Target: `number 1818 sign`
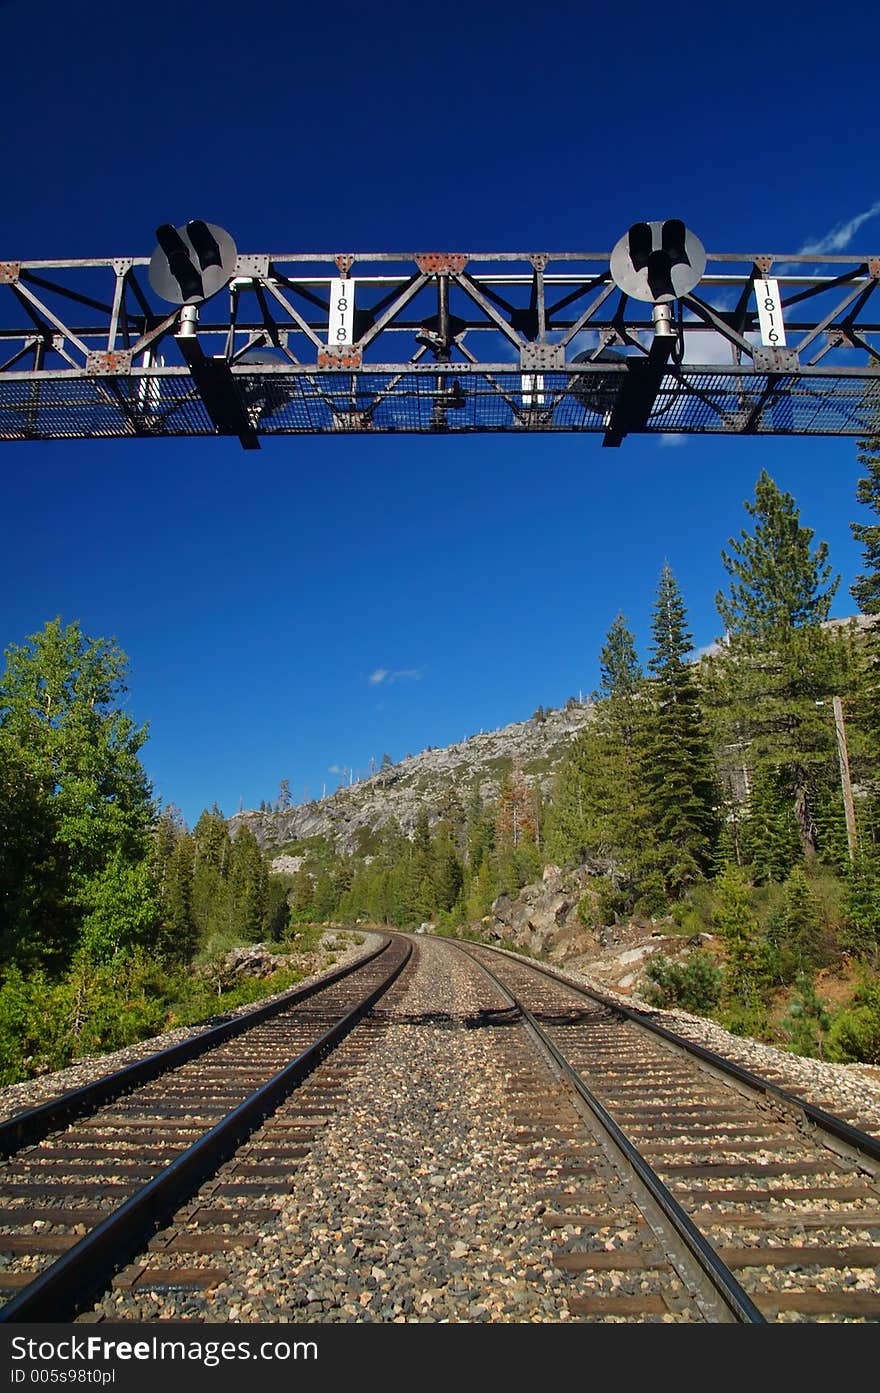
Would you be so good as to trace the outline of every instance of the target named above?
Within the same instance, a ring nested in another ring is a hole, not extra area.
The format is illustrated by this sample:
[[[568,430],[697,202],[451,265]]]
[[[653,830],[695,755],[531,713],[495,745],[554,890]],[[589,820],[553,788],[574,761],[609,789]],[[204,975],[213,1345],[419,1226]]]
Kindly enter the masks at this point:
[[[766,346],[779,347],[787,346],[778,283],[776,279],[756,279],[754,283],[757,302],[762,344]]]
[[[351,345],[354,341],[354,281],[347,279],[333,279],[330,284],[330,298],[328,336],[328,348],[337,345]]]

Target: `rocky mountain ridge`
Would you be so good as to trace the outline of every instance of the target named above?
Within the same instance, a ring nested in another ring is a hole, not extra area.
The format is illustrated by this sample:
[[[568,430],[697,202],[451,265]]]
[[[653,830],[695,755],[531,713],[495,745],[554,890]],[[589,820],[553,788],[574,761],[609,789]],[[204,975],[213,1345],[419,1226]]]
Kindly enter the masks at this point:
[[[420,809],[427,809],[431,823],[436,821],[445,802],[453,794],[465,805],[476,789],[485,803],[497,797],[505,773],[515,767],[528,785],[539,784],[543,794],[549,794],[555,772],[574,738],[595,713],[592,702],[569,701],[564,708],[539,710],[531,719],[472,736],[450,747],[427,749],[380,770],[367,779],[339,789],[325,798],[281,810],[240,812],[228,819],[233,836],[240,826],[247,825],[266,851],[319,835],[332,841],[337,851],[349,854],[357,848],[359,831],[377,829],[394,816],[408,835],[414,830]]]

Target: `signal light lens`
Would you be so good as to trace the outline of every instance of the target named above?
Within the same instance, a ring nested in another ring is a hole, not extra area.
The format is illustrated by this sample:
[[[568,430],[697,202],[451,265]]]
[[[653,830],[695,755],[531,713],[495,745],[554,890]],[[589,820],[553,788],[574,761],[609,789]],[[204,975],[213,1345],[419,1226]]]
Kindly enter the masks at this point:
[[[187,223],[186,231],[193,248],[198,258],[200,267],[203,271],[212,266],[220,267],[222,263],[220,246],[206,223],[201,220],[194,220]]]
[[[170,224],[165,224],[156,229],[157,242],[167,258],[170,271],[180,288],[184,301],[194,297],[203,297],[203,284],[202,279],[191,262],[189,250],[176,229]]]

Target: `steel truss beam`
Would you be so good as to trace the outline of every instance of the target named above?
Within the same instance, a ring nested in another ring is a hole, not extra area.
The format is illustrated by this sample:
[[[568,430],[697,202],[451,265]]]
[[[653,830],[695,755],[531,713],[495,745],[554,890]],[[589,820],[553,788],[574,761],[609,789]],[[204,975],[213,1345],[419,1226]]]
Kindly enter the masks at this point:
[[[608,253],[240,254],[232,281],[197,311],[158,306],[147,286],[148,258],[0,262],[0,440],[231,435],[255,449],[260,435],[383,432],[589,431],[613,446],[630,433],[814,434],[865,437],[880,431],[880,256],[709,254],[704,278],[675,304],[674,333],[659,341],[649,305],[627,298],[612,282]],[[786,347],[762,343],[755,281],[778,281]],[[328,342],[332,281],[343,280],[356,301],[350,342]]]

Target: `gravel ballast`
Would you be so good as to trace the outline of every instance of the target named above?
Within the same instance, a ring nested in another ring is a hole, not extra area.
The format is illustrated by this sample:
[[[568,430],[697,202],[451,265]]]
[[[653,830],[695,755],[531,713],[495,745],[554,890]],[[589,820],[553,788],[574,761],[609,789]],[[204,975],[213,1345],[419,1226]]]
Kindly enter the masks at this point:
[[[228,1277],[199,1295],[123,1288],[107,1294],[99,1308],[104,1319],[137,1321],[187,1319],[214,1322],[568,1322],[565,1278],[556,1267],[544,1220],[540,1149],[525,1150],[516,1141],[517,1058],[525,1049],[518,1029],[485,1013],[495,1003],[490,989],[448,942],[419,937],[420,966],[380,1004],[372,1052],[366,1057],[349,1041],[339,1053],[358,1057],[346,1086],[345,1106],[334,1111],[301,1162],[291,1169],[289,1192],[271,1197],[275,1214],[248,1245],[222,1253]],[[880,1081],[871,1070],[805,1059],[730,1034],[714,1023],[680,1012],[654,1011],[659,1022],[784,1084],[880,1136]],[[35,1103],[108,1070],[106,1057],[2,1093],[0,1107],[8,1112],[26,1105],[26,1090],[39,1088]],[[111,1062],[123,1064],[189,1033],[180,1031],[120,1053]],[[367,933],[334,964],[368,953],[377,940]],[[605,987],[564,968],[560,975],[614,997]],[[640,1007],[631,997],[619,997],[623,1005]]]

